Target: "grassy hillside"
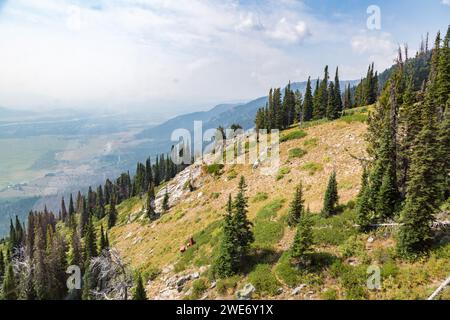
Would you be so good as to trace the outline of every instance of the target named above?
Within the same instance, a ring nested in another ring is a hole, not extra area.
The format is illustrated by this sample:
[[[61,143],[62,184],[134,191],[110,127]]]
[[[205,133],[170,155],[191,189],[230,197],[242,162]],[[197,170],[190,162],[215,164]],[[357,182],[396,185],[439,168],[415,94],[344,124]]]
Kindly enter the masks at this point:
[[[262,175],[250,165],[226,165],[216,176],[204,171],[196,183],[196,191],[188,192],[178,201],[158,220],[150,223],[141,217],[145,199],[132,198],[119,205],[119,224],[111,230],[112,243],[133,267],[141,269],[148,281],[147,291],[148,297],[155,298],[165,287],[169,278],[200,271],[200,279],[189,282],[174,298],[234,298],[235,291],[250,282],[256,287],[256,297],[283,299],[379,299],[426,298],[447,275],[450,265],[450,247],[448,243],[436,248],[429,258],[413,263],[401,261],[395,255],[394,244],[395,229],[379,229],[370,234],[358,234],[354,226],[354,200],[359,190],[361,167],[357,159],[365,156],[366,107],[333,122],[321,121],[309,124],[307,128],[292,128],[281,133],[281,160],[280,169],[272,175]],[[248,184],[249,216],[254,225],[255,241],[243,273],[232,278],[214,282],[208,270],[216,254],[221,230],[220,226],[228,194],[236,195],[239,175],[244,175]],[[314,228],[315,252],[312,265],[306,270],[300,270],[292,267],[289,262],[289,249],[295,232],[286,225],[286,214],[296,185],[301,181],[305,190],[305,202],[313,213],[320,212],[328,177],[334,168],[337,174],[339,197],[342,214],[326,219],[314,214]],[[366,286],[366,272],[368,265],[380,265],[382,277],[382,290],[369,291]],[[182,254],[178,250],[192,235],[197,243]],[[299,292],[293,296],[292,289],[304,284]],[[441,297],[450,298],[449,289]]]

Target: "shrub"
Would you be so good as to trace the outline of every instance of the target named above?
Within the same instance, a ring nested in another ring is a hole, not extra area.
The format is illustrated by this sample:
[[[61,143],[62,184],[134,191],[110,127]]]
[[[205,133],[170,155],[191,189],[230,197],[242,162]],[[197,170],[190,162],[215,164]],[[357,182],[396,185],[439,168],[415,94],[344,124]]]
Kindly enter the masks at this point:
[[[260,264],[256,266],[255,270],[250,273],[248,277],[250,283],[255,287],[257,292],[261,294],[276,295],[277,291],[280,286],[280,284],[276,278],[273,274],[271,269],[269,265],[265,264]]]
[[[297,130],[287,133],[287,134],[280,137],[280,142],[285,142],[291,140],[300,139],[306,136],[307,134],[307,133],[301,130]]]
[[[219,294],[223,294],[227,293],[232,294],[237,285],[239,278],[239,276],[234,276],[232,277],[218,280],[216,284],[216,289]]]
[[[279,180],[283,178],[286,174],[290,173],[290,168],[286,167],[281,167],[283,168],[280,168],[278,173],[277,176],[276,180]]]
[[[300,148],[293,148],[295,149],[290,149],[289,152],[288,159],[296,158],[300,158],[307,154],[308,153],[304,150]]]
[[[338,298],[338,294],[336,290],[334,289],[329,289],[327,290],[321,294],[321,298],[324,300],[337,300]]]
[[[338,120],[343,121],[347,123],[358,122],[360,122],[364,123],[367,121],[368,117],[368,115],[363,113],[354,113],[356,114],[346,115],[345,115]]]
[[[233,170],[232,170],[228,173],[227,178],[228,180],[232,180],[236,178],[237,177],[237,173]]]
[[[192,285],[192,291],[191,298],[194,299],[199,299],[203,293],[207,290],[207,286],[206,281],[205,279],[198,279],[194,281]]]
[[[305,140],[303,144],[306,148],[312,148],[317,146],[318,144],[319,139],[317,138],[311,138],[306,140]]]
[[[254,196],[253,201],[254,202],[259,202],[264,201],[268,199],[268,197],[267,193],[263,192],[259,192]]]
[[[315,228],[313,228],[314,242],[318,244],[338,245],[341,244],[351,236],[357,234],[357,230],[353,227],[354,215],[354,211],[344,211],[344,213],[340,215],[333,216],[328,218],[324,218],[318,215],[312,215],[312,219],[314,220],[315,224]]]
[[[313,162],[309,162],[305,164],[301,167],[301,168],[309,173],[309,175],[314,175],[316,172],[321,171],[323,170],[323,166],[321,164]]]
[[[206,171],[207,173],[216,177],[221,175],[222,174],[222,170],[224,166],[223,164],[211,164],[206,166]]]
[[[221,193],[213,192],[210,197],[213,199],[215,199],[219,198],[220,194]]]

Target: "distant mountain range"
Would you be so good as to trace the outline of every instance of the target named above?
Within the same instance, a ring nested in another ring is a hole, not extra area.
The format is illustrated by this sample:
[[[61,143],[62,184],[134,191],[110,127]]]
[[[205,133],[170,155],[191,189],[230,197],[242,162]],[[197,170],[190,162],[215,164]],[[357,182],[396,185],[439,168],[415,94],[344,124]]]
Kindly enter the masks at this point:
[[[170,137],[172,132],[176,129],[183,128],[193,132],[194,121],[203,121],[203,131],[216,128],[220,126],[226,128],[235,123],[239,124],[245,129],[251,129],[254,125],[254,119],[258,108],[265,106],[268,101],[268,96],[258,98],[246,103],[236,104],[220,104],[207,111],[190,113],[178,116],[167,121],[161,124],[142,131],[136,137],[140,139],[152,139],[152,144],[157,145],[171,145]],[[306,89],[307,81],[290,83],[293,91],[299,90],[304,96]],[[341,81],[341,90],[349,84],[352,86],[358,85],[359,80],[352,80],[350,81]],[[316,81],[312,81],[312,89],[315,90]]]

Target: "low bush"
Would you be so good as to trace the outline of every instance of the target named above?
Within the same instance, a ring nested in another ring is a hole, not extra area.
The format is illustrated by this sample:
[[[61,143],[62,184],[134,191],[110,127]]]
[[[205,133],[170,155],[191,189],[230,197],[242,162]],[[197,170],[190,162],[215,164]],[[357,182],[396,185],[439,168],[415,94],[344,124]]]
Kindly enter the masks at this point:
[[[300,139],[308,135],[307,134],[305,131],[299,130],[295,130],[297,131],[292,131],[280,137],[280,142],[285,142],[291,140]]]
[[[299,158],[300,158],[307,154],[308,153],[304,150],[300,148],[289,149],[288,159]]]
[[[272,272],[270,265],[266,264],[260,264],[249,274],[248,278],[249,282],[255,287],[257,292],[262,295],[269,295],[271,296],[276,295],[277,291],[280,286],[280,284]]]

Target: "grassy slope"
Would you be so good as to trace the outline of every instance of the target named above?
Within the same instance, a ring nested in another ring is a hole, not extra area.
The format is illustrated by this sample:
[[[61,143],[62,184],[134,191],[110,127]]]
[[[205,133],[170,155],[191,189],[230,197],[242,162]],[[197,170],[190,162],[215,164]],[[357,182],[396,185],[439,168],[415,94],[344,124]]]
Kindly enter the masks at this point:
[[[208,292],[208,298],[221,297],[230,298],[234,290],[249,281],[256,285],[259,297],[290,298],[290,288],[305,282],[308,289],[295,298],[425,298],[443,279],[450,268],[450,248],[448,244],[434,253],[431,258],[411,264],[396,261],[393,251],[394,240],[389,230],[377,230],[374,243],[367,243],[368,235],[357,235],[352,225],[353,211],[350,205],[342,215],[327,219],[315,216],[315,244],[314,268],[308,272],[292,268],[289,263],[288,250],[295,232],[287,227],[284,219],[294,188],[300,180],[304,183],[306,203],[313,212],[320,212],[322,199],[328,177],[332,170],[336,169],[339,187],[340,204],[355,198],[359,190],[361,167],[353,156],[363,157],[365,148],[364,135],[366,127],[363,114],[356,114],[334,122],[321,121],[304,130],[307,135],[299,139],[289,140],[281,144],[281,170],[273,176],[265,176],[252,169],[250,165],[225,166],[223,174],[217,179],[204,173],[201,187],[191,193],[159,220],[150,224],[139,220],[127,223],[140,213],[145,200],[135,198],[127,201],[119,206],[120,222],[112,231],[111,238],[114,246],[118,248],[132,266],[148,272],[157,271],[174,264],[175,272],[197,269],[201,266],[210,265],[220,234],[220,221],[228,195],[237,193],[237,177],[244,175],[248,184],[249,216],[254,223],[255,241],[253,253],[249,258],[243,275],[217,283],[217,288]],[[374,263],[382,267],[383,289],[377,292],[370,292],[365,289],[366,267]],[[198,243],[183,254],[178,253],[180,248],[192,234]],[[147,292],[151,296],[155,295],[161,287],[157,279]],[[282,133],[282,137],[291,134],[299,129],[293,128]],[[279,287],[283,288],[283,293],[277,292]],[[445,297],[449,297],[448,289]]]

